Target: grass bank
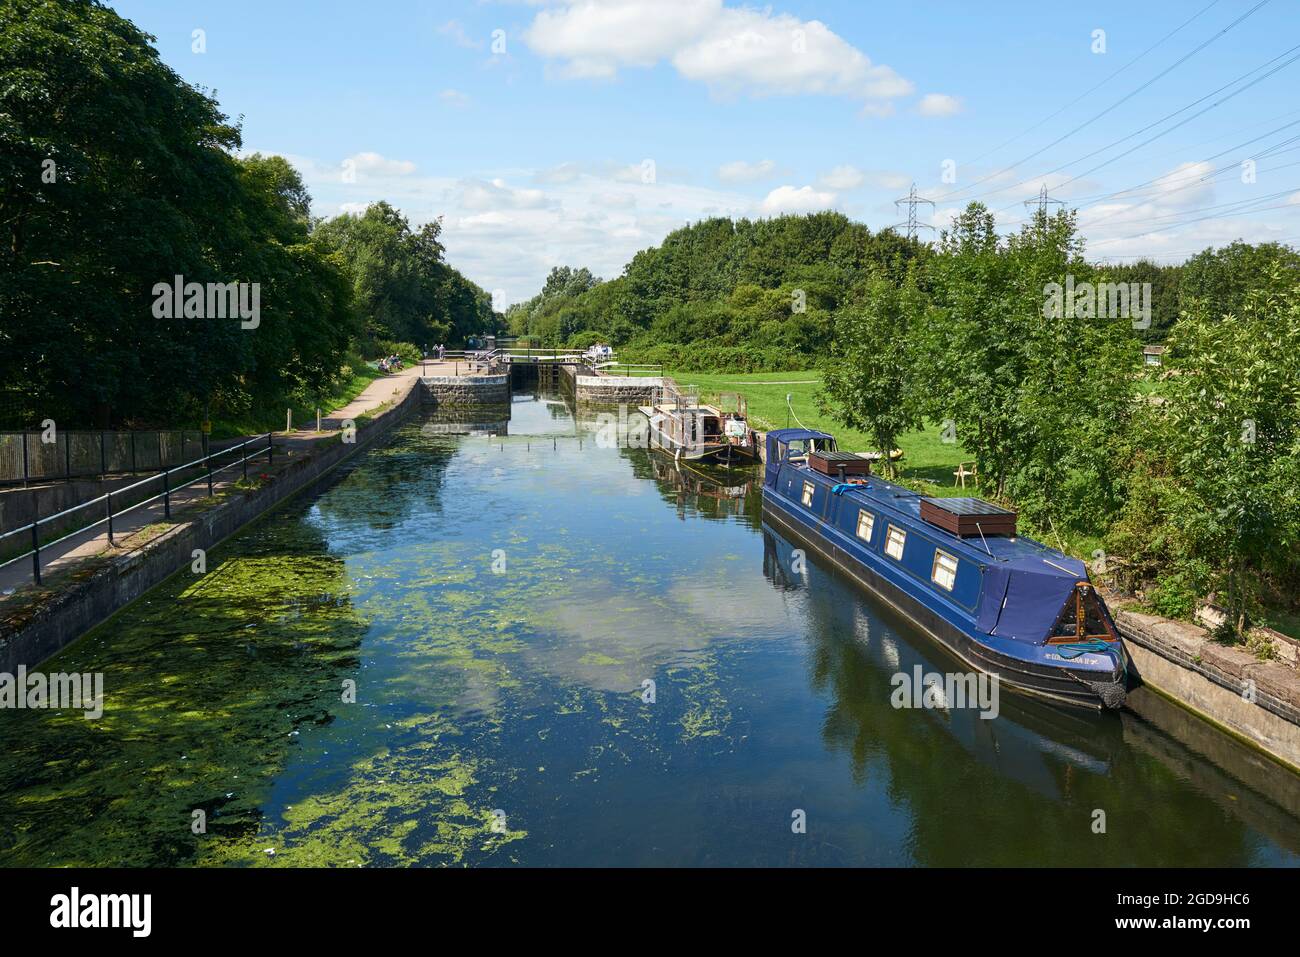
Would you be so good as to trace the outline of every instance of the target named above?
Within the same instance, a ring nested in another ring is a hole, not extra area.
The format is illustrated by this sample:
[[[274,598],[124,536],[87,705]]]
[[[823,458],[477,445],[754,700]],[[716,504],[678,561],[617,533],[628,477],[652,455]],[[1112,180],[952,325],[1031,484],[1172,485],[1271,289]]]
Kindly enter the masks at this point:
[[[740,374],[708,374],[681,372],[667,372],[681,387],[698,387],[704,400],[716,399],[721,393],[736,392],[746,397],[751,425],[762,430],[800,425],[828,432],[836,436],[841,449],[863,452],[874,450],[874,445],[866,434],[843,426],[818,411],[815,396],[821,385],[820,375],[814,371]],[[900,478],[911,484],[925,482],[929,493],[939,495],[970,494],[957,486],[954,474],[959,464],[971,461],[959,444],[943,442],[938,424],[928,424],[923,428],[900,436],[898,447],[905,453],[900,465]]]
[[[376,379],[384,377],[384,373],[358,356],[351,356],[340,373],[324,394],[317,397],[301,395],[288,396],[274,408],[264,408],[242,416],[214,417],[212,438],[230,438],[273,431],[283,431],[285,424],[285,410],[292,408],[295,427],[313,421],[318,405],[325,415],[346,405],[359,395]]]
[[[698,387],[703,401],[716,400],[721,393],[739,393],[747,399],[750,424],[761,430],[801,425],[834,434],[841,449],[860,452],[874,451],[874,444],[865,433],[845,427],[818,411],[815,396],[822,383],[819,373],[812,371],[776,372],[745,374],[708,374],[666,371],[682,387]],[[970,478],[964,488],[959,485],[954,474],[962,462],[971,468],[972,458],[958,443],[944,443],[938,423],[927,423],[924,428],[902,434],[897,444],[905,455],[899,464],[899,482],[935,497],[981,495]],[[1024,533],[1087,561],[1101,544],[1098,539],[1039,526],[1022,518],[1021,527]]]

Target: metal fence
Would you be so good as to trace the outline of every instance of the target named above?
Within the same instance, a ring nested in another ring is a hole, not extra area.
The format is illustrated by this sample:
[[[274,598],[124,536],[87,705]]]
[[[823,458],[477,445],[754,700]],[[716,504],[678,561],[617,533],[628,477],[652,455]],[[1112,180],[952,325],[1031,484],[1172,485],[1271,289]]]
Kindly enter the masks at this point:
[[[118,473],[152,472],[178,466],[206,453],[203,436],[200,431],[78,431],[56,430],[47,443],[44,432],[0,432],[0,485],[7,485],[95,477]]]
[[[208,496],[214,495],[216,477],[227,470],[241,469],[243,480],[248,478],[248,463],[265,455],[269,468],[274,451],[272,434],[268,433],[174,467],[166,464],[158,474],[38,520],[0,536],[0,543],[12,536],[26,536],[29,546],[26,551],[0,563],[1,568],[30,556],[33,582],[38,585],[42,582],[41,551],[106,523],[109,545],[114,544],[114,520],[162,499],[165,519],[171,518],[171,497],[173,493],[194,484],[206,482]],[[41,542],[41,527],[66,518],[75,513],[83,513],[88,519],[72,531],[48,542]],[[151,484],[160,491],[128,506],[114,508],[114,495],[121,501],[135,491]],[[223,458],[226,464],[217,464]]]

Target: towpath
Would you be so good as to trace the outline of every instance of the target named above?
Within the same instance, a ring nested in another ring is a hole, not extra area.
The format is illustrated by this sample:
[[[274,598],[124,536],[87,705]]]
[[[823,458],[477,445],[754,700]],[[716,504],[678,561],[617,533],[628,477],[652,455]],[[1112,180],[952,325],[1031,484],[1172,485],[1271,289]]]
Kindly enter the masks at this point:
[[[445,361],[416,365],[374,380],[353,400],[322,419],[319,433],[313,419],[291,433],[275,432],[275,453],[269,465],[265,454],[249,462],[249,476],[268,474],[293,456],[301,454],[340,429],[345,421],[356,419],[401,399],[422,374],[449,375],[467,371],[464,362]],[[103,524],[72,535],[56,544],[41,550],[41,574],[47,579],[87,559],[124,550],[123,545],[147,527],[166,521],[164,503],[160,500],[114,518],[114,545],[110,545],[106,528]],[[0,608],[6,599],[33,583],[32,564],[29,557],[0,567]],[[182,519],[209,499],[207,483],[200,481],[171,493],[172,521]],[[216,473],[212,491],[219,492],[229,488],[242,478],[242,466]],[[212,443],[213,451],[240,444],[243,438]],[[155,479],[156,492],[161,492],[161,479]]]

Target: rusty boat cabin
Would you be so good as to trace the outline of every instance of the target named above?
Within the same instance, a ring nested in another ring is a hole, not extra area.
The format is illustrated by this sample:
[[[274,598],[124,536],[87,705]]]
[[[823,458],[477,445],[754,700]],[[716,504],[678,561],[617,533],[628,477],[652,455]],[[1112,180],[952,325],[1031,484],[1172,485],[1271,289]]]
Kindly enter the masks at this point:
[[[745,399],[737,394],[723,394],[717,406],[701,403],[696,392],[680,392],[664,389],[656,402],[638,409],[648,419],[652,448],[665,451],[682,460],[730,463],[734,461],[753,461],[757,459],[756,435],[747,422]],[[733,403],[729,409],[726,402],[729,397]]]
[[[906,615],[973,669],[995,675],[1011,689],[1058,703],[1097,708],[1122,706],[1127,689],[1127,660],[1113,620],[1080,561],[1016,532],[1016,513],[976,498],[931,498],[870,474],[868,458],[838,451],[833,436],[809,429],[780,429],[767,433],[763,499],[763,518],[790,540],[807,545]]]

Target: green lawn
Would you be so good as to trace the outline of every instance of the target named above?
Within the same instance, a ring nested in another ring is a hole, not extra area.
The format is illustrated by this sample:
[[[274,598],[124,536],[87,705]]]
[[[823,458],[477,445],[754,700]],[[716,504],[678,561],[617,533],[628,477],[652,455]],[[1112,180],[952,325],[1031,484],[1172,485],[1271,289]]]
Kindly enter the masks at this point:
[[[743,374],[706,374],[687,372],[667,372],[681,387],[698,386],[703,400],[716,399],[719,393],[738,392],[747,398],[750,424],[764,431],[799,424],[835,435],[841,449],[863,452],[875,450],[865,434],[844,427],[817,411],[814,395],[821,383],[818,372],[796,371]],[[929,425],[924,429],[903,434],[897,445],[905,454],[900,466],[900,478],[912,486],[925,482],[925,491],[937,495],[974,494],[968,489],[956,488],[954,474],[959,463],[971,460],[958,444],[943,443],[938,425]],[[787,410],[786,395],[789,394],[793,415]]]

